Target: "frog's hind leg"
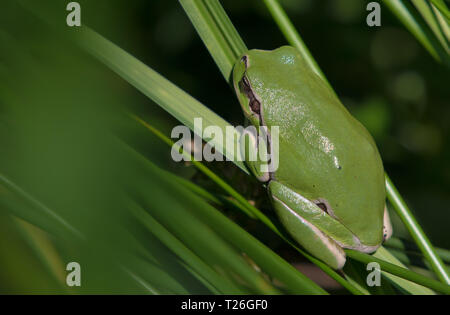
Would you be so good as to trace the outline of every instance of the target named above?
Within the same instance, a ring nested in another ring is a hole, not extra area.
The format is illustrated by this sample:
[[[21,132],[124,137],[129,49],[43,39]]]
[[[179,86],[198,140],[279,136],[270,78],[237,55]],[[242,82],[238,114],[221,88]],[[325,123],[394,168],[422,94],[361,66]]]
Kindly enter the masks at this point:
[[[281,222],[287,229],[292,237],[309,252],[335,269],[340,269],[344,266],[346,259],[345,251],[333,240],[327,236],[315,226],[305,219],[298,213],[292,209],[276,197],[272,196],[274,207]]]

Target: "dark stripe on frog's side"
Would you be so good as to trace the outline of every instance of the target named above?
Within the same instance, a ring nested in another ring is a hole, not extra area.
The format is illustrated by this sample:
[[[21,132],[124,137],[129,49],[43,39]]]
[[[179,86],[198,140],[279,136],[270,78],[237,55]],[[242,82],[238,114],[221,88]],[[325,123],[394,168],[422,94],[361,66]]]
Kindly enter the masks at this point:
[[[249,100],[249,105],[253,113],[255,113],[260,116],[260,103],[256,98],[252,90],[249,82],[246,76],[245,78],[245,75],[239,83],[241,89],[245,94]]]

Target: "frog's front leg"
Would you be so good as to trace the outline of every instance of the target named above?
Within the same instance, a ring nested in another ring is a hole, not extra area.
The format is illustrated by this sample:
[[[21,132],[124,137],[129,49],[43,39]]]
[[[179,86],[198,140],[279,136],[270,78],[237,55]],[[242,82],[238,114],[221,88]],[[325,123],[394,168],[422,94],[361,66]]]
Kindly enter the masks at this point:
[[[265,160],[260,157],[266,157],[269,155],[267,143],[265,138],[260,136],[258,132],[254,126],[249,126],[244,130],[240,139],[240,143],[241,151],[244,155],[244,159],[247,166],[249,170],[259,181],[264,182],[268,182],[270,179],[270,173],[263,170],[264,169],[263,165],[267,165],[267,161],[263,161]]]
[[[277,192],[282,184],[275,181],[271,181],[268,186],[275,210],[280,220],[289,232],[291,236],[309,252],[329,265],[333,268],[340,269],[344,266],[346,260],[346,256],[341,246],[340,246],[317,227],[309,221],[302,215],[303,209],[307,209],[311,206],[305,203],[311,202],[305,199],[299,203],[291,204],[290,206],[277,197]],[[284,191],[288,191],[291,189],[284,187]],[[292,191],[292,195],[296,194]]]

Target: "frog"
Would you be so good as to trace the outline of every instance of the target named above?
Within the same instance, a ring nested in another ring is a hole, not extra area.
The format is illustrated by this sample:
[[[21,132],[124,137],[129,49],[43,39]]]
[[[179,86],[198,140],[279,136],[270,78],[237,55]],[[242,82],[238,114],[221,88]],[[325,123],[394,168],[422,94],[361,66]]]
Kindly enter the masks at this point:
[[[277,167],[272,169],[262,168],[262,160],[245,158],[244,162],[250,172],[265,185],[278,220],[292,239],[314,256],[334,269],[342,269],[346,261],[345,249],[351,249],[369,254],[375,252],[392,234],[392,227],[386,205],[386,196],[384,168],[376,143],[368,131],[344,106],[328,83],[314,70],[297,49],[291,46],[283,46],[273,50],[251,49],[242,54],[234,65],[231,77],[234,89],[248,125],[267,132],[269,136],[265,142],[258,132],[243,132],[241,139],[242,152],[262,153],[277,157]],[[277,129],[277,147],[270,136]]]

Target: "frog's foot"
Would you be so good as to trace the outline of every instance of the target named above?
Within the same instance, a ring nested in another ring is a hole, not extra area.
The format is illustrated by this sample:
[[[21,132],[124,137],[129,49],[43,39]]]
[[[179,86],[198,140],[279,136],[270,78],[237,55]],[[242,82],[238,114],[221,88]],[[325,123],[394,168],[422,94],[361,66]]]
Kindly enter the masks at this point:
[[[392,235],[393,231],[392,225],[391,223],[389,214],[387,210],[387,209],[386,205],[384,209],[383,228],[383,240],[385,241],[389,239]]]
[[[336,242],[326,235],[319,229],[275,196],[273,196],[274,207],[282,223],[290,232],[291,236],[309,252],[335,269],[341,269],[344,265],[346,261],[346,256],[344,251]]]

